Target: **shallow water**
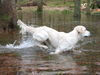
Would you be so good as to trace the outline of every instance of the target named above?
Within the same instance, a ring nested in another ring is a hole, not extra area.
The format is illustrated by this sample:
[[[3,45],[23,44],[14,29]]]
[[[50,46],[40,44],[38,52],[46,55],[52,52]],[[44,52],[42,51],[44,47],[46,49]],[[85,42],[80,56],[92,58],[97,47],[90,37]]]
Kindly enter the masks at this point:
[[[68,15],[69,14],[64,14],[60,12],[58,13],[43,12],[42,14],[38,14],[35,12],[29,12],[25,13],[21,12],[24,13],[20,15],[22,16],[21,18],[26,24],[41,25],[46,25],[53,28],[58,30],[59,31],[63,31],[68,32],[72,30],[74,26],[78,25],[76,24],[81,24],[86,26],[89,31],[90,29],[91,35],[92,33],[91,37],[85,38],[84,41],[79,42],[79,43],[75,49],[77,51],[73,52],[71,51],[62,53],[58,55],[50,55],[46,50],[38,48],[35,46],[35,42],[28,36],[25,36],[23,40],[23,38],[21,38],[21,36],[18,32],[8,33],[2,34],[4,33],[0,33],[0,44],[1,42],[0,51],[0,75],[100,75],[100,28],[100,24],[99,19],[100,21],[100,16],[98,15],[93,16],[88,16],[82,15],[82,18],[77,20],[72,17],[72,14]],[[15,43],[15,45],[13,45],[15,40],[17,40]],[[24,40],[25,39],[27,40]]]

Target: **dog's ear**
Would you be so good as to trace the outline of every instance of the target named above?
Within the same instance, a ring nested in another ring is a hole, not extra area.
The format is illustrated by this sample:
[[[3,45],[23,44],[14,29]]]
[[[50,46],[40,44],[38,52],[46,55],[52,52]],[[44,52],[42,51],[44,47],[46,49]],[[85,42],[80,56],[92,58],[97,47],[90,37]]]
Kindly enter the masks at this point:
[[[84,33],[86,29],[86,28],[82,26],[78,26],[74,28],[78,33]]]

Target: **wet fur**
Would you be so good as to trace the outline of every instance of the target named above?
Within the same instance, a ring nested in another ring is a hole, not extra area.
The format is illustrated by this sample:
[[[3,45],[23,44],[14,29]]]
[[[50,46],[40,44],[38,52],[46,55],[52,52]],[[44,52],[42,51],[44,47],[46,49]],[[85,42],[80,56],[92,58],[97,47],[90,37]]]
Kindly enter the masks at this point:
[[[48,43],[55,48],[55,52],[51,52],[51,54],[58,54],[66,50],[70,50],[70,49],[74,48],[74,47],[78,41],[82,39],[84,36],[82,35],[89,36],[90,34],[90,32],[86,30],[87,29],[83,26],[76,26],[71,32],[67,33],[63,32],[59,32],[56,30],[46,26],[36,27],[26,26],[28,25],[24,24],[21,20],[17,20],[19,21],[17,22],[21,29],[21,33],[23,34],[27,32],[32,34],[33,39],[37,41],[39,43],[38,46],[40,47],[44,47],[42,48],[48,49],[49,44],[48,46],[47,46],[42,43],[46,42],[47,40],[51,43]]]

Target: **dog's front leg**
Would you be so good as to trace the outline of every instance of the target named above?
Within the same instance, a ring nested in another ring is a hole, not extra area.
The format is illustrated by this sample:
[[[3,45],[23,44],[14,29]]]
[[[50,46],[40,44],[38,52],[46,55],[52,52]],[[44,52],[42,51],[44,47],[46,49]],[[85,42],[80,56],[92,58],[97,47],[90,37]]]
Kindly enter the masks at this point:
[[[48,49],[49,48],[45,45],[39,44],[37,44],[37,46],[44,49]]]

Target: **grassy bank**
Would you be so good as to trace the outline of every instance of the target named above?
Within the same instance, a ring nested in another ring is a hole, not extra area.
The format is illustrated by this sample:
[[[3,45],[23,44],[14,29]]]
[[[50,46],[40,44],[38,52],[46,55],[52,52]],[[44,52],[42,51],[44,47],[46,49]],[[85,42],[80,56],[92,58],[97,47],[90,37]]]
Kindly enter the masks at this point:
[[[57,8],[59,7],[44,7],[43,9],[44,11],[42,12],[55,13],[60,13],[67,14],[71,14],[75,11],[71,10],[67,9],[69,8],[61,7]],[[19,10],[18,13],[22,13],[20,12],[24,13],[25,11],[25,13],[36,12],[37,8],[38,7],[22,7],[22,10]]]
[[[43,9],[44,10],[53,12],[52,11],[56,12],[55,11],[59,12],[57,11],[62,11],[60,12],[64,11],[64,13],[69,13],[69,14],[73,12],[74,12],[74,1],[72,0],[44,0],[44,3],[48,4],[46,5],[48,6],[44,6]],[[36,11],[37,10],[37,6],[28,6],[30,7],[25,6],[27,7],[22,7],[22,10],[26,12],[32,11]],[[17,3],[22,5],[25,4],[30,3],[33,1],[25,0],[21,0]],[[100,10],[99,12],[91,11],[91,12],[92,15],[96,14],[96,15],[100,14]],[[86,14],[86,10],[82,10],[81,12],[82,14]],[[81,0],[81,3],[88,2],[85,0]],[[36,0],[32,0],[35,1],[36,3]]]

